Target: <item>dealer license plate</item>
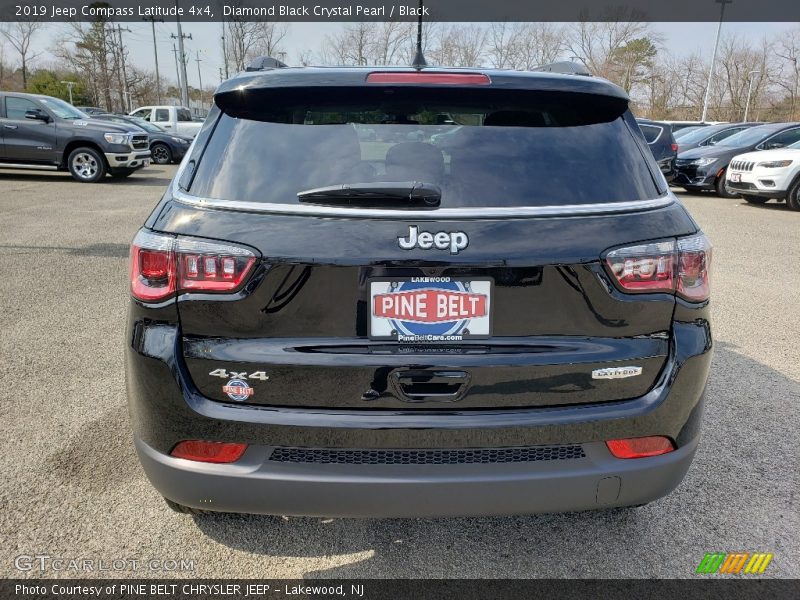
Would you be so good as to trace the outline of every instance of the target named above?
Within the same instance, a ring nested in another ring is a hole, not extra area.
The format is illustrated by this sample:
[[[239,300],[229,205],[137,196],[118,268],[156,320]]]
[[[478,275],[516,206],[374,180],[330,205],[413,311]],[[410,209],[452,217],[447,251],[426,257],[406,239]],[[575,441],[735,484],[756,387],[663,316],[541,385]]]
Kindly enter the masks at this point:
[[[452,343],[467,339],[488,338],[491,334],[491,312],[492,280],[483,278],[422,277],[374,279],[370,281],[370,312],[369,335],[371,339],[392,340],[407,343]]]

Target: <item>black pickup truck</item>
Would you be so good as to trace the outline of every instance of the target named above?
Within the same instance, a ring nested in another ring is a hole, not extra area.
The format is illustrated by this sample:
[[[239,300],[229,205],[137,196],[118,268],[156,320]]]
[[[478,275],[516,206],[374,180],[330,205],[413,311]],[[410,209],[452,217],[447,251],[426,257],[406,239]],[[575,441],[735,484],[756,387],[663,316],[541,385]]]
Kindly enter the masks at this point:
[[[49,96],[0,91],[0,168],[47,170],[68,170],[76,181],[88,183],[98,182],[107,174],[117,178],[125,178],[150,163],[149,136],[138,128],[93,119],[66,102]]]

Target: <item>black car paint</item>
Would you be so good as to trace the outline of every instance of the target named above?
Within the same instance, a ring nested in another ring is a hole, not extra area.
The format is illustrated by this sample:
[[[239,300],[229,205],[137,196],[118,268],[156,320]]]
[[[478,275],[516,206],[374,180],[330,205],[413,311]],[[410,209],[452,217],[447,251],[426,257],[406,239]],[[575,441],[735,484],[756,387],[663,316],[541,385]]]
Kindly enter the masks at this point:
[[[445,220],[436,224],[465,231],[471,239],[468,249],[457,255],[438,255],[418,249],[398,253],[397,238],[419,219],[334,218],[209,209],[180,202],[169,189],[144,226],[152,231],[239,243],[255,249],[259,265],[241,290],[232,294],[186,294],[154,305],[131,299],[126,334],[126,381],[131,419],[141,460],[155,486],[173,500],[197,508],[293,514],[400,515],[525,512],[524,502],[498,500],[454,509],[441,504],[442,487],[434,504],[364,506],[357,496],[360,486],[343,483],[327,495],[310,467],[276,473],[275,490],[283,489],[282,476],[309,480],[309,489],[285,488],[296,501],[259,505],[259,498],[244,497],[235,479],[201,502],[204,469],[165,456],[180,440],[197,439],[250,443],[255,457],[275,446],[310,448],[489,448],[573,443],[592,444],[615,438],[666,434],[675,442],[680,468],[654,490],[623,474],[637,461],[621,461],[616,476],[625,491],[606,497],[594,471],[585,474],[591,490],[577,502],[544,508],[554,510],[646,502],[667,492],[679,482],[696,447],[712,347],[708,302],[690,303],[669,294],[625,294],[615,288],[601,262],[608,249],[647,240],[669,239],[699,232],[695,222],[677,201],[662,209],[604,215],[529,218]],[[375,274],[434,275],[448,272],[492,277],[504,313],[495,315],[493,338],[448,346],[406,347],[368,340],[359,282]],[[395,372],[411,369],[472,371],[468,392],[458,402],[411,404],[382,390],[379,398],[362,393]],[[245,75],[219,87],[218,102],[236,107],[234,89],[300,85],[362,86],[365,70],[319,70],[301,76],[291,72]],[[267,399],[238,404],[220,395],[207,374],[216,368],[268,369],[271,380],[252,384]],[[619,89],[590,78],[499,73],[491,79],[496,85],[530,85],[617,95]],[[586,375],[596,365],[627,364],[634,358],[648,370],[644,383],[627,380],[597,382]],[[385,467],[360,470],[328,469],[328,479],[383,476],[388,487],[397,477],[422,477],[422,472]],[[184,165],[190,171],[215,123],[210,117]],[[637,464],[654,472],[673,459],[651,458]],[[221,469],[207,470],[209,486]],[[486,477],[484,487],[501,483]]]
[[[180,163],[189,148],[192,138],[167,132],[160,132],[144,129],[132,118],[122,116],[107,114],[101,114],[94,117],[97,120],[113,122],[120,120],[124,121],[134,127],[146,132],[149,137],[151,152],[155,144],[164,144],[169,148],[172,158],[172,163]],[[177,143],[174,138],[184,139],[186,143]]]
[[[703,137],[691,143],[682,143],[678,138],[678,154],[700,147],[710,147],[716,145],[709,143],[710,139],[721,133],[727,133],[732,131],[737,132],[755,126],[760,125],[760,123],[725,123],[727,124],[711,125],[703,128]]]
[[[636,119],[640,126],[660,127],[661,131],[656,138],[650,141],[645,137],[649,147],[657,163],[667,182],[671,182],[675,176],[675,161],[677,156],[676,141],[673,135],[671,126],[667,123],[642,119]]]
[[[133,154],[131,147],[123,144],[111,144],[104,139],[104,133],[130,133],[133,128],[90,118],[74,120],[60,118],[39,101],[37,95],[12,92],[0,92],[0,168],[3,163],[52,166],[65,171],[67,158],[72,149],[82,146],[88,146],[96,149],[103,153]],[[49,121],[27,119],[13,120],[6,118],[5,97],[20,97],[35,103],[49,117]],[[7,143],[13,137],[15,144]],[[113,165],[109,165],[111,172],[115,170]],[[145,157],[149,158],[149,150]],[[141,133],[137,127],[136,132]]]

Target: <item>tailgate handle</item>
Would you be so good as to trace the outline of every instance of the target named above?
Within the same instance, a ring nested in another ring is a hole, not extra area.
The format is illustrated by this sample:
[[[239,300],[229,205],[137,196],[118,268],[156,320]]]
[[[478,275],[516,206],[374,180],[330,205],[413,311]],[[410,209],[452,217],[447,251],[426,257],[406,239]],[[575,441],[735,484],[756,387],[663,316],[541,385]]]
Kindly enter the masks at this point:
[[[421,370],[406,370],[393,372],[390,379],[396,395],[401,399],[412,402],[438,401],[442,402],[455,401],[461,398],[468,387],[471,377],[468,372],[462,371],[419,369]]]

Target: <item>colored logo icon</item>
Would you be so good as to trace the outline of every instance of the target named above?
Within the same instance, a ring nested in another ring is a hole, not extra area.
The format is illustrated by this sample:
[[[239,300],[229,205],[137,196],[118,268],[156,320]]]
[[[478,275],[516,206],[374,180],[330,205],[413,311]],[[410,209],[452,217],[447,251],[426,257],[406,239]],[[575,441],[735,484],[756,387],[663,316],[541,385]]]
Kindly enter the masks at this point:
[[[696,573],[701,574],[763,574],[773,557],[773,553],[750,553],[746,552],[734,553],[726,553],[719,552],[715,553],[706,553],[700,564],[697,568]]]

